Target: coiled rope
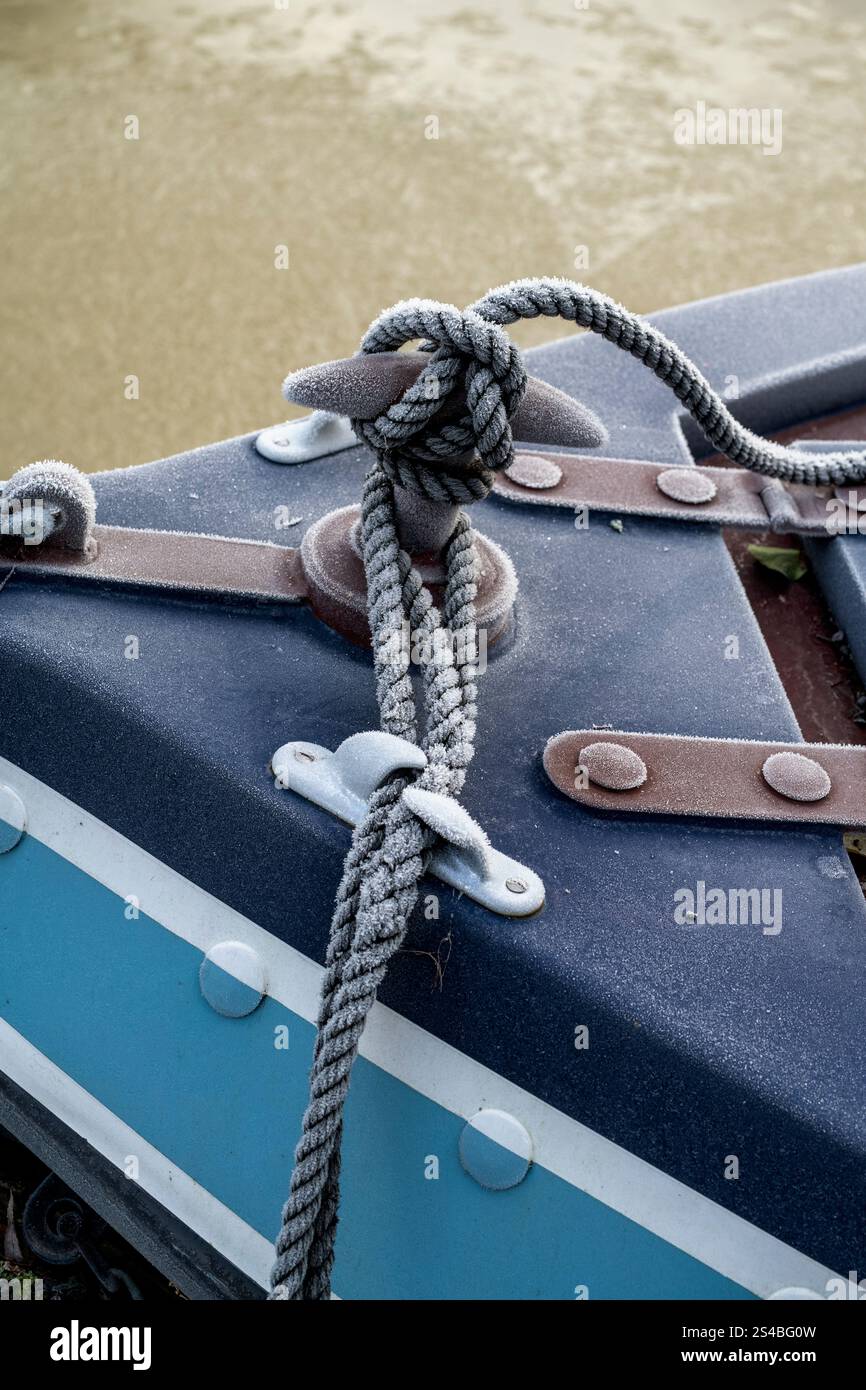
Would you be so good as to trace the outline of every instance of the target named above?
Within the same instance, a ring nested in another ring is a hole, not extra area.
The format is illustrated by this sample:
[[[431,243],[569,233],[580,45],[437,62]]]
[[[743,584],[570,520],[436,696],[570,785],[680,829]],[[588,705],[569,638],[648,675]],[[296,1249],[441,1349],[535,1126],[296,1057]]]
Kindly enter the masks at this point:
[[[493,290],[465,311],[429,300],[409,300],[392,307],[374,322],[361,343],[362,353],[389,351],[419,338],[431,361],[404,395],[375,421],[353,420],[353,429],[375,452],[365,482],[362,509],[363,552],[381,728],[416,744],[419,732],[412,678],[400,654],[404,620],[432,654],[422,667],[425,722],[420,738],[428,763],[416,777],[395,776],[376,791],[354,835],[339,884],[326,959],[308,1101],[276,1250],[271,1299],[328,1299],[338,1213],[342,1116],[352,1068],[367,1017],[392,957],[402,944],[436,837],[402,799],[410,780],[422,788],[457,797],[473,755],[476,723],[475,608],[477,567],[471,523],[462,512],[444,553],[446,578],[442,615],[400,544],[395,513],[395,483],[436,502],[471,503],[488,495],[496,471],[506,468],[514,457],[510,421],[526,387],[523,358],[502,327],[522,318],[561,317],[599,334],[643,363],[672,390],[715,448],[742,467],[786,481],[815,484],[857,483],[866,478],[866,453],[828,453],[817,456],[761,439],[739,423],[688,357],[659,331],[597,291],[558,278],[517,281]],[[433,424],[438,410],[457,387],[465,391],[467,415],[453,423]],[[444,628],[448,641],[433,640]]]

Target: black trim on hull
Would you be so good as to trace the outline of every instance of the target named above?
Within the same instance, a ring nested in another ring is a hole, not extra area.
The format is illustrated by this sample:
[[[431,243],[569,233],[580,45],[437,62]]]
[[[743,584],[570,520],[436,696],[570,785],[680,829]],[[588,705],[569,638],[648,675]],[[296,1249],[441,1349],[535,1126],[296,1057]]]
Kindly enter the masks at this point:
[[[59,1176],[66,1184],[136,1250],[190,1299],[229,1301],[263,1300],[266,1293],[256,1282],[223,1257],[136,1184],[132,1182],[82,1138],[0,1071],[0,1125]]]

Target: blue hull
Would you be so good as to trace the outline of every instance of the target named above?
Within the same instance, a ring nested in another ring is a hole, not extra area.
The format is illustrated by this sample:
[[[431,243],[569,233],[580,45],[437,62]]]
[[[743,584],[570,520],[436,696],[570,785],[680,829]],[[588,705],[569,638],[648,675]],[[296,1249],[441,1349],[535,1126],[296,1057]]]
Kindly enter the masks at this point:
[[[483,681],[477,753],[463,799],[498,849],[530,864],[546,882],[547,902],[539,917],[505,921],[432,880],[439,918],[419,916],[382,992],[348,1101],[345,1196],[333,1285],[343,1298],[753,1298],[795,1285],[822,1291],[831,1277],[866,1267],[866,1100],[861,998],[866,966],[866,906],[837,831],[594,816],[556,793],[540,766],[544,743],[560,730],[595,726],[798,742],[798,725],[719,533],[636,518],[620,534],[599,516],[581,533],[568,513],[489,500],[473,520],[512,557],[521,583],[513,632],[494,647]],[[117,1169],[134,1158],[132,1182],[263,1287],[303,1108],[321,960],[348,831],[321,810],[272,786],[267,759],[289,737],[329,746],[378,723],[369,659],[299,607],[278,612],[13,581],[0,594],[0,781],[18,791],[31,819],[21,844],[0,858],[0,1069]],[[740,418],[766,432],[861,402],[863,393],[862,267],[676,309],[655,319],[717,385],[738,374]],[[284,504],[307,525],[326,510],[358,500],[365,459],[360,448],[287,469],[266,463],[246,437],[96,480],[100,522],[298,542],[302,527],[275,534],[273,509]],[[684,464],[691,439],[663,387],[607,344],[579,338],[533,352],[531,370],[583,400],[606,421],[618,457]],[[467,1118],[489,1106],[516,1115],[532,1135],[533,1165],[510,1191],[488,1191],[461,1167],[457,1147]],[[753,927],[686,929],[673,923],[673,891],[698,880],[728,889],[754,885],[782,892],[785,925],[777,937]],[[248,943],[267,965],[267,996],[251,1013],[227,1018],[203,999],[198,974],[206,950],[227,939]],[[812,544],[813,562],[860,657],[866,568],[862,536]],[[441,986],[430,958],[452,941]],[[722,656],[729,635],[739,637],[738,660]],[[589,1048],[574,1048],[576,1027],[589,1028]],[[138,637],[138,659],[124,656],[128,636]]]

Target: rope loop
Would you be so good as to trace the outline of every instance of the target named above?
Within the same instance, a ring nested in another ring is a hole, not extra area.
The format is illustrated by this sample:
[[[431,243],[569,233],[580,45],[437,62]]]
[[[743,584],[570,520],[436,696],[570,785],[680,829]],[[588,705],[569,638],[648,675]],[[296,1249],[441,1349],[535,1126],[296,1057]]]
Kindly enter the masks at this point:
[[[503,330],[513,322],[542,316],[562,318],[601,336],[642,363],[668,386],[714,448],[739,466],[782,481],[818,485],[858,484],[866,480],[866,452],[833,451],[818,455],[761,438],[741,424],[688,356],[654,326],[607,296],[580,283],[551,277],[515,281],[492,290],[464,311],[432,300],[416,299],[398,303],[375,320],[361,342],[361,352],[391,351],[419,338],[431,362],[397,402],[374,421],[353,420],[353,429],[375,451],[389,480],[438,502],[471,503],[488,495],[496,471],[506,469],[514,457],[510,421],[525,392],[527,377],[521,352]],[[435,417],[459,386],[464,390],[468,412],[436,424]]]

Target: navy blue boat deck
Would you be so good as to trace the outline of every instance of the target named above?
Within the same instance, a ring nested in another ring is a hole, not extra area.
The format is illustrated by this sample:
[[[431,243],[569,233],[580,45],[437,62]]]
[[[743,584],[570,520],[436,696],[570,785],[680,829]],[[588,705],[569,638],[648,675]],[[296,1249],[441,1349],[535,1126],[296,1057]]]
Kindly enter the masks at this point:
[[[566,512],[491,499],[473,510],[477,527],[509,551],[521,582],[514,632],[493,650],[481,686],[478,748],[463,799],[498,848],[532,865],[546,881],[547,904],[538,918],[500,919],[437,884],[440,921],[417,920],[381,994],[392,1007],[579,1120],[829,1266],[845,1270],[866,1267],[866,1064],[862,1001],[866,971],[866,906],[837,832],[594,817],[556,792],[541,769],[543,745],[557,731],[594,726],[687,734],[796,741],[799,728],[719,533],[706,528],[628,518],[620,534],[600,515],[582,532]],[[328,631],[304,606],[271,612],[22,583],[13,577],[0,596],[0,752],[304,953],[321,960],[348,831],[318,809],[273,787],[267,766],[271,753],[288,738],[330,745],[378,723],[369,656]],[[655,318],[719,387],[738,375],[741,418],[765,431],[856,403],[863,394],[865,269],[859,268],[678,309]],[[100,521],[299,543],[304,527],[327,510],[359,499],[365,460],[360,449],[289,469],[264,461],[248,436],[96,481]],[[606,344],[580,337],[532,353],[532,371],[584,400],[611,428],[610,455],[683,463],[686,443],[671,397],[644,369]],[[677,926],[673,893],[700,880],[713,887],[781,890],[784,929],[770,937],[757,926]],[[836,568],[852,577],[838,620],[864,623],[866,541],[830,541],[822,580]],[[441,989],[428,956],[450,931],[453,941]],[[274,509],[284,503],[304,524],[275,532]],[[576,1053],[573,1032],[588,1024],[591,1047]],[[123,644],[130,633],[139,639],[140,659],[127,661]],[[738,1156],[740,1177],[725,1180],[728,1155]],[[724,656],[731,635],[739,639],[739,659]]]

